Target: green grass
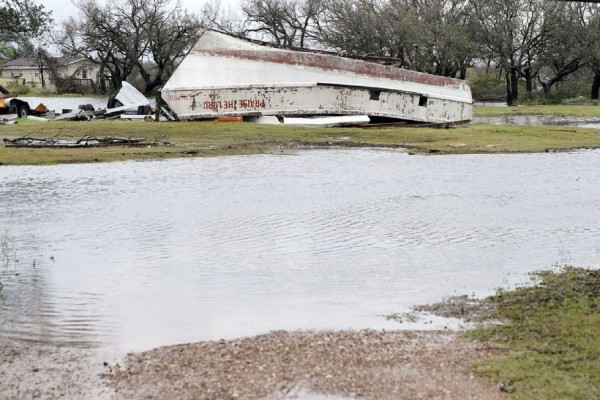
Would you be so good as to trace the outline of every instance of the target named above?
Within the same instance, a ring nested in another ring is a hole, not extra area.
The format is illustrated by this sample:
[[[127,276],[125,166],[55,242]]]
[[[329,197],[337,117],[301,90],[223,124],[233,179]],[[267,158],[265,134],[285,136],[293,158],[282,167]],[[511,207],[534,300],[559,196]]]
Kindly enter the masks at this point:
[[[485,117],[492,117],[516,115],[548,115],[570,117],[600,117],[600,105],[569,105],[561,104],[559,105],[532,105],[508,107],[496,107],[478,106],[474,107],[474,116]]]
[[[503,383],[501,388],[512,394],[511,399],[600,399],[600,270],[566,267],[557,272],[540,272],[533,274],[534,285],[500,292],[486,300],[496,305],[496,318],[507,321],[504,325],[478,328],[468,334],[472,337],[503,349],[504,355],[480,363],[475,367],[476,371]]]
[[[62,163],[120,161],[120,160],[233,155],[267,153],[283,149],[313,146],[343,146],[347,147],[366,146],[403,147],[416,154],[447,154],[537,152],[583,148],[600,148],[600,130],[555,126],[519,126],[474,124],[448,129],[387,127],[383,128],[319,128],[261,125],[246,123],[191,122],[155,123],[115,120],[100,120],[91,122],[51,121],[46,122],[22,121],[15,125],[0,125],[0,138],[14,138],[23,136],[42,137],[80,138],[87,135],[92,136],[143,137],[150,143],[167,140],[173,145],[167,146],[87,148],[71,149],[26,149],[6,148],[0,144],[0,163],[4,165],[42,165]]]

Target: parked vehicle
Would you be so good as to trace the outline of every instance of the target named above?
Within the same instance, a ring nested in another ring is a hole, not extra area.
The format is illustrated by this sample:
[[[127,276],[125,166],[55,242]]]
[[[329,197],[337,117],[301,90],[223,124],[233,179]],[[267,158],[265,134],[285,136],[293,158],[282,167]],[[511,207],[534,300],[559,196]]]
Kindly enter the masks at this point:
[[[29,105],[26,101],[16,98],[18,95],[5,95],[0,97],[0,115],[11,114],[16,114],[20,118],[25,118],[29,115],[34,114],[31,109]]]

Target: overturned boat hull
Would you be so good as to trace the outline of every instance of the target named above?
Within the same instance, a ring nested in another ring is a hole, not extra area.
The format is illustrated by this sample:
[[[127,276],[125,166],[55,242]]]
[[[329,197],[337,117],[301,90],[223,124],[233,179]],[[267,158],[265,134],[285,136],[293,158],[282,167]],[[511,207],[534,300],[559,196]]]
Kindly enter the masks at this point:
[[[190,120],[214,118],[224,116],[308,116],[331,115],[367,115],[371,117],[430,123],[453,123],[469,121],[472,117],[472,101],[470,89],[465,81],[419,73],[388,66],[327,54],[288,50],[268,47],[213,31],[206,31],[161,91],[157,103],[159,110],[170,119]]]

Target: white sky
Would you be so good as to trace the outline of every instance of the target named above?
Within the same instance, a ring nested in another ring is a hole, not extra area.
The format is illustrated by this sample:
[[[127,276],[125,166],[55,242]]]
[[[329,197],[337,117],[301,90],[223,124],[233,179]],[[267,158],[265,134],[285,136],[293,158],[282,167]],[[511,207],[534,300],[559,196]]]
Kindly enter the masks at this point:
[[[43,4],[46,9],[52,11],[55,23],[59,23],[70,16],[75,16],[78,10],[76,8],[70,0],[50,0],[52,1],[33,0],[38,4]],[[200,12],[201,8],[210,0],[181,0],[182,6],[192,12]],[[236,10],[240,8],[240,3],[244,0],[220,0],[222,7],[226,8],[230,7]],[[100,0],[98,1],[102,2],[104,1]]]

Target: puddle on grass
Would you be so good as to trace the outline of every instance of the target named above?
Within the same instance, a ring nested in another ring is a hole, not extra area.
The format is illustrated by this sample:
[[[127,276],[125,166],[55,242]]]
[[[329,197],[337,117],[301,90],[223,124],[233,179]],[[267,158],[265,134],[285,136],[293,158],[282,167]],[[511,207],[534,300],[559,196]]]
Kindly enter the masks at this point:
[[[30,97],[26,96],[24,97],[20,96],[18,97],[28,102],[32,109],[41,103],[45,105],[48,110],[55,111],[61,114],[63,110],[77,110],[79,106],[89,104],[93,106],[95,110],[107,108],[108,97]],[[151,105],[155,104],[155,99],[149,99]]]
[[[44,104],[48,110],[55,111],[61,113],[63,109],[74,110],[78,109],[79,105],[90,104],[94,107],[94,109],[106,108],[108,98],[98,97],[30,97],[26,96],[24,97],[20,96],[18,97],[28,102],[31,108],[33,108],[40,104]]]
[[[569,117],[530,115],[514,115],[510,116],[488,117],[473,117],[473,123],[482,123],[500,125],[500,124],[523,125],[548,125],[571,126],[600,129],[600,117]]]
[[[0,266],[4,288],[0,296],[0,337],[61,345],[140,350],[167,344],[245,336],[280,329],[402,328],[405,324],[387,320],[381,316],[409,311],[412,305],[433,303],[448,295],[488,295],[496,286],[526,281],[526,272],[565,263],[581,266],[600,266],[600,151],[547,154],[433,156],[410,156],[400,151],[360,150],[310,150],[294,156],[268,155],[36,167],[0,167],[0,240],[5,234],[16,249],[8,264]]]

